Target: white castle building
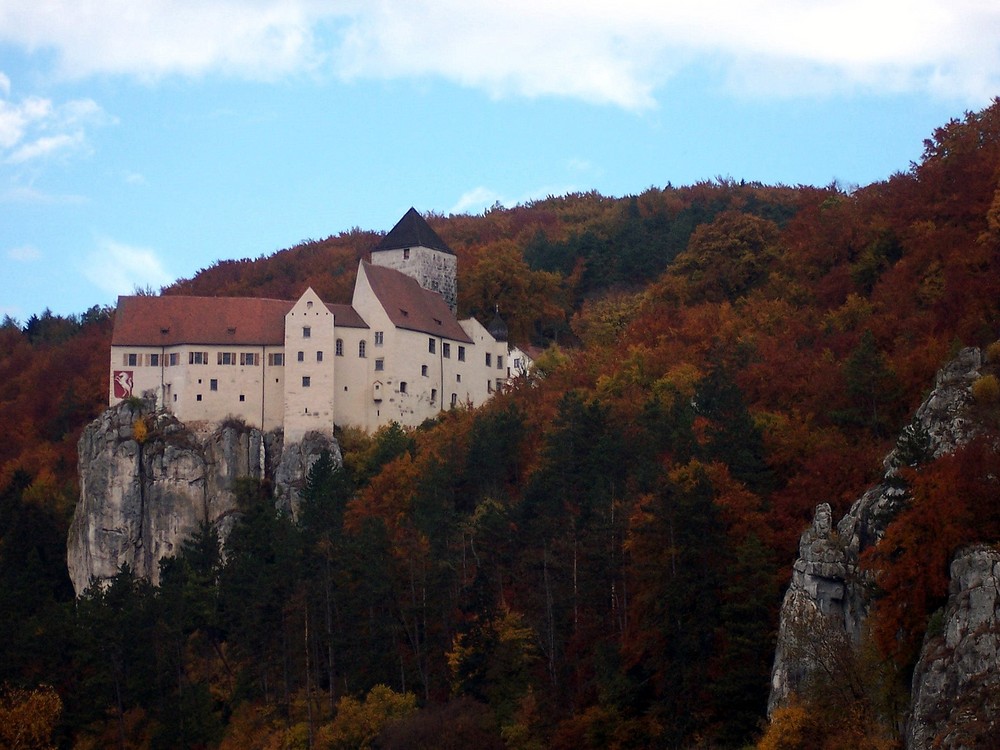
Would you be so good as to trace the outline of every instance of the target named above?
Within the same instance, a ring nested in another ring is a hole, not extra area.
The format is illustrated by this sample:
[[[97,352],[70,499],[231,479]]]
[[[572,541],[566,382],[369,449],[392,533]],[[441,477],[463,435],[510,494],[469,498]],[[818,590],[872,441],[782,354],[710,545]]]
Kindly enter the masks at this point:
[[[217,422],[233,416],[265,430],[283,428],[286,441],[297,441],[309,430],[332,434],[334,425],[359,427],[369,431],[393,421],[412,427],[448,408],[461,404],[480,405],[523,368],[522,353],[509,354],[505,327],[498,317],[488,330],[475,319],[456,320],[456,256],[412,207],[371,252],[371,262],[360,261],[351,305],[325,303],[310,287],[295,301],[248,298],[169,296],[122,296],[118,301],[111,351],[109,400],[111,404],[152,391],[159,405],[183,420]]]

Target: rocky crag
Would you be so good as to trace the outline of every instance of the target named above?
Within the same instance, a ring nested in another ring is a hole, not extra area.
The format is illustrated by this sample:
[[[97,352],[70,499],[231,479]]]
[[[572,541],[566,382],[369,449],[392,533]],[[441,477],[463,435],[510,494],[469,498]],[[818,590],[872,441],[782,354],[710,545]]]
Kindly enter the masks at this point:
[[[126,563],[137,574],[158,585],[160,559],[176,553],[181,543],[204,522],[214,525],[224,542],[237,513],[235,487],[241,477],[267,481],[273,486],[277,506],[294,515],[298,511],[299,491],[313,463],[323,450],[330,450],[337,462],[341,459],[338,444],[318,434],[308,434],[301,443],[285,446],[280,432],[266,433],[238,422],[209,425],[186,425],[164,412],[156,412],[151,400],[131,400],[110,408],[86,428],[79,442],[80,497],[69,532],[67,561],[71,579],[78,596],[94,581],[110,579]]]
[[[859,569],[860,554],[878,542],[905,501],[905,491],[897,478],[901,467],[952,452],[982,431],[978,422],[971,416],[972,384],[980,377],[983,360],[979,349],[967,348],[938,373],[934,388],[885,460],[883,480],[865,492],[835,526],[829,504],[818,505],[812,526],[803,533],[790,586],[783,601],[768,709],[770,713],[803,687],[809,676],[821,668],[816,652],[802,646],[803,634],[819,635],[828,648],[849,648],[860,643],[870,605],[870,584]],[[979,549],[959,555],[953,564],[951,597],[939,635],[929,635],[916,670],[907,747],[928,748],[929,738],[935,738],[972,687],[986,689],[999,685],[997,622],[997,553]],[[977,746],[955,743],[949,747]]]

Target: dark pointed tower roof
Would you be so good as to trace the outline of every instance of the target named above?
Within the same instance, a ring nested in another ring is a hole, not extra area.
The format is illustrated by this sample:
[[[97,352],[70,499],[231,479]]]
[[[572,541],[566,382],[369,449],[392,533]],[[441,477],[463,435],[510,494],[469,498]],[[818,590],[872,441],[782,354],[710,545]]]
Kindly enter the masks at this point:
[[[495,309],[495,314],[487,329],[496,341],[507,341],[508,337],[508,328],[500,314],[497,306]]]
[[[452,251],[415,209],[411,207],[397,223],[373,249],[372,252],[421,246],[455,255]]]

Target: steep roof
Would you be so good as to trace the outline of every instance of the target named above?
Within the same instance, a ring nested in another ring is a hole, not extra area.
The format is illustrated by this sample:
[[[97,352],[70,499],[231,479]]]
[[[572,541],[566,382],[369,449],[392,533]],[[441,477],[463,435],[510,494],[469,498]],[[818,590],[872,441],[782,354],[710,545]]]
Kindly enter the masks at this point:
[[[112,341],[112,346],[169,346],[192,344],[248,346],[255,345],[283,346],[285,316],[294,305],[295,301],[251,298],[178,296],[119,296]],[[328,304],[327,308],[334,314],[336,326],[360,328],[368,327],[351,305]]]
[[[375,295],[396,327],[425,333],[465,343],[473,343],[458,322],[447,304],[439,293],[423,289],[416,280],[394,269],[375,265],[362,261],[362,269]]]
[[[420,246],[452,254],[453,252],[415,209],[411,207],[397,223],[373,249],[372,252],[416,247]]]
[[[351,305],[326,303],[326,307],[334,314],[335,326],[339,327],[360,328],[368,329],[368,325]]]
[[[166,346],[183,344],[284,345],[284,318],[295,302],[281,300],[249,298],[173,296],[119,296],[112,342],[113,346]]]

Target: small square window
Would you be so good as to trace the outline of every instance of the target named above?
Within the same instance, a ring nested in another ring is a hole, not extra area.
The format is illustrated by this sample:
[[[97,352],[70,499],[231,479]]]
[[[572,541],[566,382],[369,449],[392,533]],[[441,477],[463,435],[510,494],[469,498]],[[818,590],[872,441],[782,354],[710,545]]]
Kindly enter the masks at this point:
[[[302,387],[304,388],[308,388],[311,384],[311,380],[310,376],[302,376]]]
[[[303,338],[310,338],[311,336],[311,327],[307,326],[304,326],[302,330],[303,332]]]
[[[379,358],[375,360],[375,371],[384,371],[384,359]]]
[[[245,402],[245,394],[240,394],[239,397],[239,401],[241,402]]]
[[[196,401],[198,401],[198,402],[202,401],[202,394],[197,394],[196,397]]]
[[[138,355],[134,353],[127,354],[126,366],[137,366],[138,362]]]

